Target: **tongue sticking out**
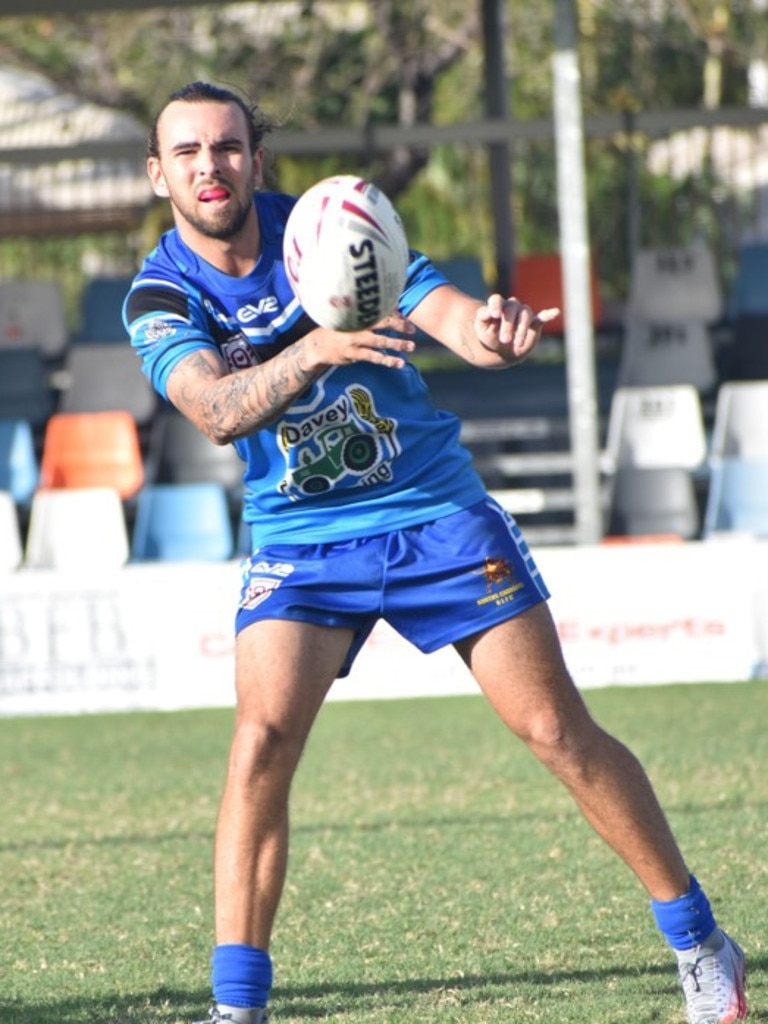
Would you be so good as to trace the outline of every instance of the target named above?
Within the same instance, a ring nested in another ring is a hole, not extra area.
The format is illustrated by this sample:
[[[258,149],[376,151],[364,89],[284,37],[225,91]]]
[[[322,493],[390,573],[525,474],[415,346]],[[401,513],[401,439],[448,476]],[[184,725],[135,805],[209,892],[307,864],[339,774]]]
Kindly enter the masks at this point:
[[[228,190],[222,187],[213,187],[202,191],[199,197],[201,201],[206,202],[226,199],[229,195]]]

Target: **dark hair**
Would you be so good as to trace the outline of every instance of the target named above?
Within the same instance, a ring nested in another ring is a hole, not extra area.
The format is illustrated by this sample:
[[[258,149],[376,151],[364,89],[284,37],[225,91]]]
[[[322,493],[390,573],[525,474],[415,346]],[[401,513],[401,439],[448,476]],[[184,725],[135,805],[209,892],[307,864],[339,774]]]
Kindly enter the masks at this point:
[[[193,103],[213,102],[236,104],[244,114],[248,129],[251,148],[254,153],[261,143],[265,133],[271,130],[272,126],[256,104],[249,104],[239,95],[231,90],[200,81],[195,81],[184,86],[172,93],[165,104],[157,113],[151,125],[147,142],[147,156],[159,157],[158,130],[158,123],[161,115],[170,103],[178,101]]]

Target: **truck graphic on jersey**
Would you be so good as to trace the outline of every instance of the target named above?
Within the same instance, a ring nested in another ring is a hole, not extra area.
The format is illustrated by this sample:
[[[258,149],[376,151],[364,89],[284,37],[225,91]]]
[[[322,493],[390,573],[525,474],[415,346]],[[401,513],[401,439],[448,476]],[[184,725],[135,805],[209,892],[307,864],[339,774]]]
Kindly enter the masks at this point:
[[[279,489],[294,500],[327,492],[337,486],[366,486],[391,477],[390,463],[400,450],[396,435],[396,421],[377,415],[371,394],[359,385],[350,388],[323,410],[313,412],[299,421],[283,422],[278,434],[287,464],[286,474]]]
[[[360,433],[355,424],[349,423],[339,427],[331,426],[319,432],[314,438],[315,446],[319,453],[312,453],[305,447],[300,455],[301,467],[292,473],[292,483],[306,494],[314,494],[329,490],[334,481],[346,473],[360,475],[373,466],[378,455],[378,446],[374,435]]]

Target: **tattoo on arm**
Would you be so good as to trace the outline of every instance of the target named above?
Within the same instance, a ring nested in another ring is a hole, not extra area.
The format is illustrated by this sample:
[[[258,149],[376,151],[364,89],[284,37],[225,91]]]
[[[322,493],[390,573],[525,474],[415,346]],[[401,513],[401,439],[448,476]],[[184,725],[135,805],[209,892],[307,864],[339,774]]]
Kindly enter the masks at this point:
[[[191,415],[211,438],[226,441],[247,435],[274,422],[323,371],[322,367],[312,368],[308,365],[306,346],[303,338],[264,363],[228,374],[220,374],[202,352],[194,353],[184,365],[177,395],[177,403]]]

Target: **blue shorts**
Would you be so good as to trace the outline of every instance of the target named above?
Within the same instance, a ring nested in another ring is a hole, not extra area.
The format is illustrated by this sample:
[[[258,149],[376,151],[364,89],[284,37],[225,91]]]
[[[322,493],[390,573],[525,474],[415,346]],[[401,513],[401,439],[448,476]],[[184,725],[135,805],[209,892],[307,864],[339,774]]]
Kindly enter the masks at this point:
[[[423,652],[429,652],[474,634],[518,614],[550,596],[515,520],[490,497],[474,506],[429,523],[353,541],[305,545],[275,544],[262,547],[243,563],[243,579],[235,630],[239,632],[257,620],[286,619],[354,630],[354,637],[340,676],[347,675],[354,660],[379,617]]]

